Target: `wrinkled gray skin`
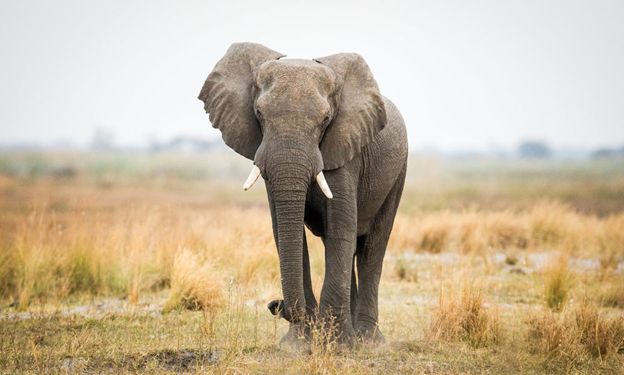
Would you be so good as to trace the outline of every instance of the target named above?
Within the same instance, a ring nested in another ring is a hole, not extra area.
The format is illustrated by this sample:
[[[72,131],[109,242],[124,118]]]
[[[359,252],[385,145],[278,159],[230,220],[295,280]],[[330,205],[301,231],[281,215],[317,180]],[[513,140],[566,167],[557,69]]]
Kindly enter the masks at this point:
[[[403,188],[406,169],[407,143],[404,123],[395,105],[380,94],[376,83],[364,59],[356,54],[338,54],[312,60],[282,59],[283,55],[255,43],[236,43],[231,46],[209,75],[199,95],[214,127],[220,129],[225,143],[259,167],[267,189],[274,234],[279,256],[283,299],[271,302],[268,306],[272,313],[279,314],[290,322],[290,330],[282,342],[299,343],[310,337],[309,324],[315,317],[331,317],[337,324],[337,339],[350,345],[358,337],[368,341],[384,341],[378,327],[378,289],[386,247]],[[325,248],[326,271],[319,304],[313,294],[304,223],[313,234],[322,238]],[[314,178],[322,170],[333,194],[333,200],[323,194]]]

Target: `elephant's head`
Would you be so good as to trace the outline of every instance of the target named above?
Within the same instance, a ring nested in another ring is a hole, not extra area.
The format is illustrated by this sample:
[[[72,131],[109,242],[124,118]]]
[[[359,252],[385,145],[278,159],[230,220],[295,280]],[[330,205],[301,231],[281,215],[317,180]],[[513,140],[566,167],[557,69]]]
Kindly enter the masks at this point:
[[[281,59],[284,55],[258,44],[248,43],[237,43],[232,45],[207,78],[199,95],[214,127],[219,129],[226,144],[240,154],[254,161],[255,165],[243,188],[249,189],[260,173],[265,179],[269,196],[274,208],[285,311],[294,322],[302,318],[305,304],[303,290],[302,271],[303,221],[305,200],[308,189],[315,178],[327,198],[333,198],[322,172],[341,167],[355,156],[386,124],[385,107],[376,83],[365,61],[358,54],[338,54],[313,60]]]

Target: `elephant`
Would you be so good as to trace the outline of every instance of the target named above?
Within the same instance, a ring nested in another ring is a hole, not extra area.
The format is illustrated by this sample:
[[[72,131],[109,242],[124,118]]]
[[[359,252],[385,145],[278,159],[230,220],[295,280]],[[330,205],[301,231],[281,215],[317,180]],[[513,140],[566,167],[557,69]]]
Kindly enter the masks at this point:
[[[310,340],[310,322],[331,318],[337,342],[351,345],[361,340],[375,344],[385,341],[378,327],[378,291],[384,256],[402,193],[406,174],[408,148],[405,124],[396,106],[382,95],[365,60],[357,53],[340,53],[316,59],[293,59],[257,43],[233,43],[207,77],[199,95],[212,126],[220,130],[224,142],[237,153],[253,161],[252,170],[242,189],[248,190],[261,175],[265,182],[279,262],[283,299],[269,302],[268,309],[289,321],[289,330],[281,342],[304,343]],[[304,226],[313,234],[321,238],[324,246],[325,272],[321,294],[318,303],[312,289],[309,255]]]

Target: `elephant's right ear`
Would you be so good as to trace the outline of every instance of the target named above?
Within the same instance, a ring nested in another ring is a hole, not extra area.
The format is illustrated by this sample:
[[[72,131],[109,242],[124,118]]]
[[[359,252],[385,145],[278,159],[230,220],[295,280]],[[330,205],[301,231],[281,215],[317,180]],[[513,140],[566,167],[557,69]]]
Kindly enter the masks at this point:
[[[253,85],[253,69],[266,61],[280,59],[283,55],[259,44],[251,43],[235,43],[230,46],[225,55],[216,65],[204,83],[198,98],[204,102],[204,107],[214,128],[218,128],[221,132],[225,143],[241,155],[253,160],[256,151],[262,140],[262,135],[260,127],[254,114],[252,89]]]

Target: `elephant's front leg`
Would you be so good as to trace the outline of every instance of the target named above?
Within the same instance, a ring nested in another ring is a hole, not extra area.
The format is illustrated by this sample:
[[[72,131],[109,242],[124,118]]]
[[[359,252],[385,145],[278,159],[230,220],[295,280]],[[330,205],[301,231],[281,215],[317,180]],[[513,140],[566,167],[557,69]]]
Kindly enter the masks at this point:
[[[325,276],[320,301],[320,307],[321,317],[327,322],[334,323],[339,341],[346,343],[351,343],[355,336],[351,318],[351,278],[353,263],[353,258],[356,246],[357,218],[356,191],[338,189],[333,199],[327,201],[325,223],[325,234],[323,238],[325,249]]]

